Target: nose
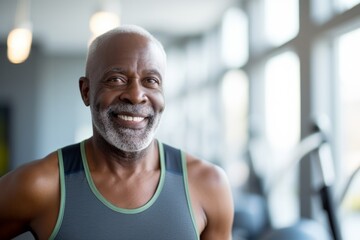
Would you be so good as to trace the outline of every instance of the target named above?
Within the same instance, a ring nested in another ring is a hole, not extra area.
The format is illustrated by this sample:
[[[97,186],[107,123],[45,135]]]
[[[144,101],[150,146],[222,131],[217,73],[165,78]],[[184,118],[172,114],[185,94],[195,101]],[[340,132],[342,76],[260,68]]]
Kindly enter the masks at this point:
[[[121,100],[132,104],[138,104],[145,103],[147,100],[147,98],[145,90],[141,83],[137,81],[132,81],[123,91],[120,97]]]

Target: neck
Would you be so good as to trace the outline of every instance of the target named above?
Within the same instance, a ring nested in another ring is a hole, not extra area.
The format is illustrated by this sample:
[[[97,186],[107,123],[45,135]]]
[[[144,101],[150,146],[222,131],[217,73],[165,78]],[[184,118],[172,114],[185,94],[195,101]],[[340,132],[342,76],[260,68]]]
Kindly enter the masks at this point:
[[[159,158],[157,151],[157,141],[155,140],[152,141],[149,146],[142,150],[134,152],[128,152],[121,150],[110,144],[106,140],[101,137],[94,136],[88,140],[88,144],[90,152],[90,156],[92,156],[94,161],[98,164],[108,163],[112,165],[116,163],[124,167],[130,168],[142,165],[144,167],[153,165]]]

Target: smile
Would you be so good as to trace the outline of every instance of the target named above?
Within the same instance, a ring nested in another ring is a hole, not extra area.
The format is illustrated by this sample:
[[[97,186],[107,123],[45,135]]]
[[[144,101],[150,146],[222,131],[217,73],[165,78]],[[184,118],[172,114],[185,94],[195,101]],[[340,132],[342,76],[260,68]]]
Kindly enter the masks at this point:
[[[124,115],[117,115],[117,117],[123,120],[127,121],[136,122],[140,122],[144,120],[146,118],[142,117],[136,117]]]

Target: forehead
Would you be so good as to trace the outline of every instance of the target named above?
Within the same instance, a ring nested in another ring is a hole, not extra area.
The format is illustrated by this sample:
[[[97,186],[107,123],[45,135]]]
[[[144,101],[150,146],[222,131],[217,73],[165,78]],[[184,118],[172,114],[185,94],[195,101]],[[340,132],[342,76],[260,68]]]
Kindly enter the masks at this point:
[[[160,44],[151,38],[134,33],[117,33],[103,38],[96,42],[90,47],[87,62],[87,75],[91,78],[99,79],[103,73],[107,71],[110,68],[129,68],[154,69],[158,71],[162,75],[164,75],[166,63],[166,58],[165,53]]]
[[[105,63],[106,62],[109,64],[115,64],[118,62],[126,63],[128,61],[141,61],[156,65],[164,62],[165,58],[164,54],[158,44],[153,41],[153,40],[143,36],[135,34],[119,34],[117,35],[105,40],[97,49],[97,58],[101,61]]]

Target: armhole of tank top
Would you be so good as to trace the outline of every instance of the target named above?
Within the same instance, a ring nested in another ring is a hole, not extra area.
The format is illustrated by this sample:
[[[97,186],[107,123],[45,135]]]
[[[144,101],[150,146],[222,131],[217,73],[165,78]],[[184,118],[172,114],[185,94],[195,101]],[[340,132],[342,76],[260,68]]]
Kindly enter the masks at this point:
[[[60,204],[59,211],[56,223],[54,228],[49,238],[49,240],[54,240],[57,235],[59,230],[62,223],[64,211],[65,201],[65,180],[64,167],[62,151],[60,148],[57,152],[58,156],[59,171],[60,189]]]
[[[184,185],[186,194],[187,202],[189,210],[193,224],[196,235],[198,240],[200,239],[198,230],[193,209],[191,202],[190,195],[188,177],[187,166],[186,155],[182,150],[181,153],[181,157],[183,172]]]

